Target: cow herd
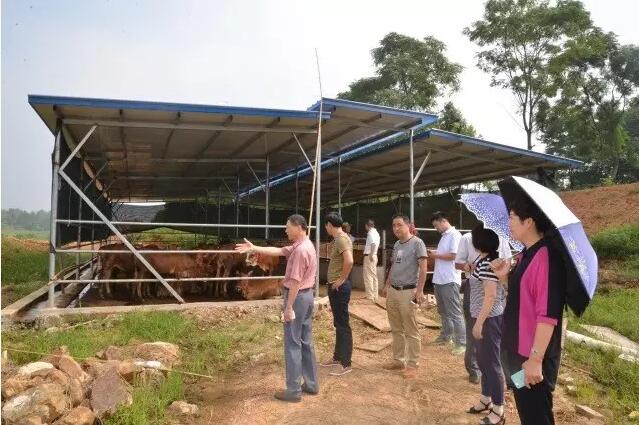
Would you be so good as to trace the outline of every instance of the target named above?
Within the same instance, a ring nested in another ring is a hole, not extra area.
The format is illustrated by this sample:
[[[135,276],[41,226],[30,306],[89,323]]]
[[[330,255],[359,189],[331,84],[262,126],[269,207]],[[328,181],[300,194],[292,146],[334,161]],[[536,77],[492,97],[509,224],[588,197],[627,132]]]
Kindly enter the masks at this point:
[[[170,286],[181,296],[197,296],[216,299],[264,299],[279,295],[280,291],[280,283],[278,279],[264,279],[252,280],[246,278],[254,276],[273,276],[278,268],[280,258],[251,254],[241,254],[236,252],[166,253],[159,252],[168,247],[159,243],[135,244],[136,250],[155,251],[159,253],[146,253],[142,255],[162,277],[179,279],[213,277],[226,279],[211,281],[170,281]],[[119,253],[106,251],[127,250],[123,243],[112,243],[101,247],[98,256],[99,279],[152,279],[153,275],[148,270],[132,253]],[[140,304],[147,300],[167,298],[172,296],[161,282],[97,282],[99,295],[103,299],[108,298],[112,299],[124,294],[132,303]],[[234,247],[233,243],[223,245],[200,245],[197,249],[206,250],[232,251]],[[241,279],[224,280],[231,277],[238,277]]]

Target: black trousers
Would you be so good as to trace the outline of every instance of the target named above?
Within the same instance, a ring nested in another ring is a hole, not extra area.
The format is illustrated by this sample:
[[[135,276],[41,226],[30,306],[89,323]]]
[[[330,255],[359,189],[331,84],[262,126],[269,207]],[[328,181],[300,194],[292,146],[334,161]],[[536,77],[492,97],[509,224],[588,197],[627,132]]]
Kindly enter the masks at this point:
[[[352,355],[353,345],[352,332],[349,321],[349,316],[348,307],[351,295],[351,282],[348,280],[336,290],[329,288],[328,296],[333,316],[333,320],[336,331],[336,340],[333,359],[340,362],[345,367],[350,367]]]
[[[542,382],[529,388],[524,387],[513,391],[521,425],[555,425],[553,410],[553,393],[556,383],[560,361],[559,357],[552,358],[545,358],[542,363],[542,372],[544,379]],[[508,352],[507,356],[510,370],[514,373],[522,369],[521,365],[527,359],[516,353]]]

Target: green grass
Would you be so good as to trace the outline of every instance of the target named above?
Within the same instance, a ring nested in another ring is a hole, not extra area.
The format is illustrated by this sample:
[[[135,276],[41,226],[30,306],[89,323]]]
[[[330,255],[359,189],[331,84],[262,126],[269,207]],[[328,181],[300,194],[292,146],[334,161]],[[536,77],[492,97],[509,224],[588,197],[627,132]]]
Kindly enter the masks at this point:
[[[224,370],[231,365],[230,353],[243,347],[264,341],[273,333],[272,324],[249,322],[223,328],[216,327],[202,328],[194,321],[172,312],[129,313],[128,314],[107,329],[94,326],[88,327],[82,326],[66,331],[48,333],[31,330],[8,331],[3,333],[3,344],[12,347],[46,353],[62,345],[67,345],[73,356],[81,358],[93,356],[95,352],[110,345],[124,346],[131,343],[142,342],[161,341],[179,344],[183,354],[185,369],[192,372],[209,374]],[[14,360],[20,363],[37,360],[37,355],[15,353]]]
[[[168,245],[176,245],[181,248],[186,249],[193,249],[205,242],[205,236],[200,234],[196,235],[192,233],[166,228],[157,228],[130,235],[129,238],[132,242],[138,243],[145,242],[157,242]],[[206,238],[206,244],[214,244],[217,240],[217,236],[209,235]]]
[[[629,277],[639,279],[639,255],[634,255],[623,261],[620,271],[623,274]]]
[[[639,363],[632,363],[618,358],[618,353],[593,349],[567,342],[566,347],[568,362],[588,371],[595,382],[581,381],[577,383],[577,399],[582,403],[597,408],[609,408],[614,416],[614,423],[622,423],[630,412],[639,408]],[[570,313],[568,323],[570,329],[582,334],[589,334],[578,324],[588,324],[608,327],[639,343],[639,288],[601,288],[582,317],[577,318]]]
[[[577,318],[573,315],[570,316],[569,322],[569,326],[578,332],[583,333],[584,329],[576,325],[581,323],[594,325],[605,326],[615,330],[627,337],[635,341],[639,342],[639,288],[616,288],[612,289],[602,288],[594,297],[590,305],[582,317]]]
[[[580,382],[577,387],[577,397],[579,401],[594,407],[608,407],[614,414],[614,423],[620,423],[629,413],[638,408],[639,404],[639,364],[619,359],[617,353],[591,349],[568,342],[565,347],[571,362],[577,363],[581,368],[589,371],[592,377],[599,385],[595,387],[591,384]]]
[[[2,308],[47,284],[48,280],[48,249],[46,245],[41,246],[23,243],[19,240],[3,236],[1,253],[2,275]],[[58,271],[75,264],[75,254],[60,254],[56,263],[56,270]],[[80,254],[80,262],[90,260],[90,254]]]
[[[31,329],[3,331],[2,347],[47,353],[62,345],[66,345],[72,356],[79,359],[93,356],[98,351],[110,345],[124,346],[135,343],[161,341],[174,343],[179,346],[182,354],[181,364],[175,369],[214,376],[236,371],[250,363],[250,356],[259,352],[273,352],[281,342],[271,336],[281,331],[281,326],[275,323],[247,320],[233,322],[229,325],[207,326],[173,312],[152,312],[124,314],[119,321],[110,322],[106,319],[101,319],[89,325],[48,333]],[[184,397],[182,376],[176,373],[169,376],[168,380],[158,389],[145,386],[136,387],[133,394],[134,404],[121,410],[107,424],[153,424],[165,422],[164,413],[168,404]],[[41,355],[25,353],[9,352],[12,361],[21,364],[42,359]],[[112,323],[107,328],[104,323]]]
[[[593,236],[591,239],[592,244],[600,259],[619,259],[624,260],[634,256],[639,256],[639,223],[622,227],[605,230]]]
[[[165,415],[167,407],[174,401],[184,399],[184,385],[180,376],[174,373],[170,373],[165,381],[158,388],[148,385],[136,386],[133,391],[133,404],[118,410],[115,415],[104,422],[107,425],[145,425],[166,424],[166,419]]]
[[[13,236],[19,239],[29,239],[48,240],[50,234],[48,230],[32,230],[18,229],[10,227],[3,226],[1,230],[2,236]]]

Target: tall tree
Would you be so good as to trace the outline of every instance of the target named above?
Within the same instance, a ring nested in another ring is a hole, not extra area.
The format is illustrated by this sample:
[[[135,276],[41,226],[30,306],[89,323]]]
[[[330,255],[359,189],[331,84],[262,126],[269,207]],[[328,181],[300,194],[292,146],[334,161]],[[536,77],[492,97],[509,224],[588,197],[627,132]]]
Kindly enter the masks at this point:
[[[561,0],[552,5],[546,0],[489,0],[486,4],[483,19],[475,22],[469,27],[464,29],[464,34],[483,49],[477,54],[479,68],[492,75],[492,85],[511,90],[516,98],[526,134],[528,150],[532,149],[532,136],[535,129],[536,112],[540,101],[555,96],[559,83],[554,76],[554,59],[562,50],[565,43],[592,26],[590,15],[579,1]]]
[[[445,54],[446,45],[433,37],[426,37],[422,40],[391,32],[380,41],[380,46],[371,51],[376,69],[375,76],[359,79],[349,85],[349,90],[338,94],[340,98],[415,110],[427,110],[434,107],[438,98],[448,92],[453,92],[459,90],[459,75],[463,68],[461,65],[449,61]]]
[[[476,135],[476,130],[471,124],[466,121],[461,112],[452,102],[447,102],[444,106],[437,123],[437,127],[444,130],[475,137]]]
[[[537,117],[539,127],[549,152],[568,155],[584,160],[593,173],[612,182],[626,180],[625,172],[619,173],[620,167],[627,170],[639,166],[636,159],[639,153],[635,151],[636,127],[636,104],[639,85],[639,47],[630,45],[620,47],[613,33],[605,33],[597,27],[567,42],[565,51],[555,59],[564,72],[558,77],[562,82],[559,98],[555,103],[541,102]]]

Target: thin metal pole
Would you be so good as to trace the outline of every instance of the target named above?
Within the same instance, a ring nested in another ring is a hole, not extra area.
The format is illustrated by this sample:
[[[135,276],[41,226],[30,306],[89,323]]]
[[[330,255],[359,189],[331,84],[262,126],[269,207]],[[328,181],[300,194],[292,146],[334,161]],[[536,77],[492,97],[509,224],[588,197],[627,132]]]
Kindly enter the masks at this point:
[[[298,214],[299,204],[299,172],[296,172],[295,185],[295,213]]]
[[[356,224],[355,231],[357,232],[359,228],[360,216],[360,205],[358,201],[356,204]]]
[[[237,227],[244,228],[248,227],[255,228],[264,228],[268,226],[261,224],[245,225],[247,224],[216,224],[212,223],[208,224],[202,223],[196,223],[152,222],[117,221],[110,221],[111,224],[123,226],[152,227],[168,227],[172,226],[193,227],[207,227],[214,228],[218,227],[227,228],[233,228]],[[77,224],[81,222],[84,224],[89,224],[93,223],[98,224],[106,224],[102,221],[81,220],[71,219],[58,219],[57,222],[63,224],[71,225],[72,224]],[[274,229],[285,229],[286,225],[270,225],[267,227]],[[309,226],[310,228],[314,228],[316,226]]]
[[[205,223],[207,223],[208,225],[209,217],[208,219],[209,199],[209,191],[207,188],[205,191]],[[204,232],[204,244],[208,244],[208,233]]]
[[[251,203],[247,204],[247,217],[246,221],[249,226],[250,224],[250,204]],[[249,238],[250,238],[250,227],[247,227],[246,230],[246,237]],[[269,232],[268,231],[268,228],[266,228],[265,233]]]
[[[83,185],[84,170],[83,169],[83,161],[80,157],[80,167],[79,186],[82,187]],[[80,265],[80,252],[76,256],[76,279],[79,279],[80,275],[79,267]],[[78,196],[78,220],[82,220],[82,198]],[[81,240],[82,224],[80,223],[77,230],[77,247],[80,248]]]
[[[386,277],[386,270],[387,264],[388,258],[387,260],[386,241],[387,243],[386,236],[386,229],[382,230],[382,242],[381,240],[382,246],[382,256],[383,276],[383,280],[385,283]]]
[[[265,224],[268,226],[270,222],[270,163],[269,154],[266,157],[266,170],[265,193]],[[265,229],[265,239],[268,240],[269,238],[269,229],[267,226]]]
[[[221,184],[218,188],[218,197],[217,204],[218,209],[217,220],[217,225],[221,224],[221,204],[222,198],[221,191],[222,187]],[[221,227],[218,226],[217,231],[218,243],[220,238]]]
[[[341,197],[342,192],[341,187],[341,156],[339,156],[338,159],[338,213],[341,217],[342,212],[341,209],[342,206]]]
[[[409,143],[410,149],[410,158],[409,160],[410,174],[410,219],[413,224],[414,222],[414,140],[413,142],[414,131],[415,130],[411,129],[410,134],[410,139]]]
[[[56,257],[55,250],[57,243],[57,224],[59,179],[60,153],[60,148],[62,133],[62,124],[59,119],[56,126],[56,132],[52,157],[52,174],[51,197],[50,235],[49,260],[49,271],[48,304],[49,308],[55,308],[55,304],[54,300],[55,294],[55,285],[51,282],[55,275]]]
[[[319,64],[319,57],[316,48],[315,52],[316,56],[320,94],[320,103],[317,134],[316,159],[315,167],[316,171],[317,186],[316,203],[316,230],[315,234],[316,242],[317,267],[315,285],[315,297],[319,297],[319,272],[320,256],[321,212],[321,186],[322,142],[322,133],[323,97],[323,93],[321,81],[321,76]]]
[[[238,174],[236,180],[236,189],[235,206],[236,226],[237,224],[235,237],[239,239],[239,203],[240,185],[239,168],[238,170]]]

